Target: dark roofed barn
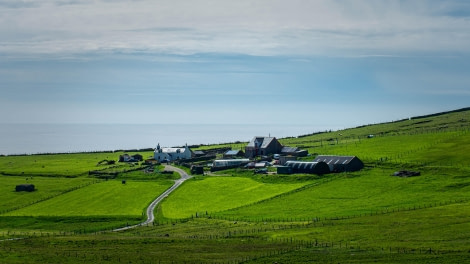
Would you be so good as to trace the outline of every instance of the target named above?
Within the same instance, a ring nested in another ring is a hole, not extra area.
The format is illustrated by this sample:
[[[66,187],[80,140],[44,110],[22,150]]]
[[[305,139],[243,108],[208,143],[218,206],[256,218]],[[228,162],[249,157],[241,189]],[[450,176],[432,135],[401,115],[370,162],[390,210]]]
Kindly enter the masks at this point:
[[[301,149],[297,147],[293,147],[285,146],[281,149],[281,155],[286,155],[286,156],[290,155],[291,156],[304,157],[308,155],[308,151],[306,150],[301,150]]]
[[[318,155],[314,160],[314,162],[325,162],[329,167],[332,173],[333,172],[349,172],[358,171],[364,168],[364,164],[363,163],[360,159],[355,156],[345,156],[323,155]]]
[[[291,168],[292,173],[305,173],[316,174],[321,175],[330,173],[330,169],[328,165],[324,162],[316,162],[294,161],[287,161],[285,165],[286,166]]]

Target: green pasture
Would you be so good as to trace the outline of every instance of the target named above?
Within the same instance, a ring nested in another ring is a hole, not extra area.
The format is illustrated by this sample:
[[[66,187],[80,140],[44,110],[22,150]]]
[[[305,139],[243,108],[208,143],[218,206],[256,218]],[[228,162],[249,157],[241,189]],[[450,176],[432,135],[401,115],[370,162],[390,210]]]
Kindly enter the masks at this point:
[[[282,232],[270,231],[272,238],[286,238],[295,237],[302,240],[316,240],[322,242],[335,243],[357,247],[381,249],[398,248],[420,249],[458,250],[463,251],[468,250],[468,246],[465,242],[470,235],[470,223],[468,219],[470,215],[470,202],[458,203],[421,209],[403,211],[377,215],[373,214],[349,219],[321,221],[312,223],[302,228],[293,229]]]
[[[117,152],[113,153],[87,153],[65,154],[30,155],[16,156],[0,156],[0,174],[28,176],[74,176],[87,175],[89,171],[112,169],[120,171],[129,168],[131,164],[122,163],[118,163],[119,156],[125,153],[122,152]],[[103,165],[97,164],[103,160],[116,160],[116,165]],[[145,158],[152,156],[152,152],[137,152]],[[137,154],[129,152],[130,155]]]
[[[470,178],[459,177],[459,173],[446,174],[431,170],[422,170],[422,176],[405,178],[391,176],[394,170],[375,168],[353,173],[348,173],[318,186],[313,186],[304,190],[252,205],[214,213],[218,216],[229,217],[250,220],[270,219],[274,221],[278,219],[283,221],[301,219],[344,217],[362,215],[372,213],[427,206],[446,202],[470,199]]]
[[[0,176],[0,191],[2,199],[0,199],[0,215],[6,211],[9,211],[43,201],[57,196],[69,191],[87,186],[94,183],[98,182],[98,180],[84,177],[74,178],[61,178],[39,177],[13,176]],[[32,192],[16,192],[15,189],[16,185],[22,184],[26,184],[26,183],[35,185],[36,191]]]
[[[172,185],[171,181],[164,182],[132,181],[128,181],[124,184],[117,180],[108,180],[57,196],[51,199],[17,210],[9,212],[3,215],[12,216],[127,216],[136,217],[143,216],[145,209],[150,203],[155,198]]]
[[[307,183],[296,183],[282,184],[264,183],[253,180],[249,178],[233,177],[207,177],[194,179],[187,182],[168,197],[160,206],[159,215],[166,218],[185,218],[195,216],[196,213],[215,212],[232,208],[256,202],[286,192],[299,188]]]

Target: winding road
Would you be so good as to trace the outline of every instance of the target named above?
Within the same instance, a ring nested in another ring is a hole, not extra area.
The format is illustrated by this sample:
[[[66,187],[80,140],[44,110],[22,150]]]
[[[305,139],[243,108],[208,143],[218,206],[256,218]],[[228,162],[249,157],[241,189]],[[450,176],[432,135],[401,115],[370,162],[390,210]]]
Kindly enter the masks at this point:
[[[141,223],[135,225],[123,227],[122,228],[114,229],[115,232],[129,230],[127,229],[132,229],[140,226],[144,226],[149,224],[153,222],[154,220],[154,213],[153,215],[154,210],[158,204],[185,181],[193,177],[189,175],[183,170],[170,165],[165,165],[165,170],[171,171],[175,171],[181,175],[181,178],[175,181],[174,185],[173,185],[154,200],[149,206],[146,211],[147,216],[147,220]]]

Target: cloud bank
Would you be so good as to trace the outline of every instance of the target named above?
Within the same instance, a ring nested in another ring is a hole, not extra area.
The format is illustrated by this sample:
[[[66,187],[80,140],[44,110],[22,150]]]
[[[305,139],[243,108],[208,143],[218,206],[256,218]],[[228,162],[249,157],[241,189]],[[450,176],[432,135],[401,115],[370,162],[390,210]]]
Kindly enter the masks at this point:
[[[322,0],[313,1],[293,0],[223,1],[217,0],[129,1],[9,1],[0,1],[0,54],[11,56],[25,54],[76,54],[93,52],[108,53],[118,52],[131,53],[145,52],[164,54],[231,53],[267,56],[289,56],[294,55],[309,56],[404,55],[418,52],[447,54],[468,53],[470,45],[470,5],[464,1],[388,1],[360,0],[340,1]]]

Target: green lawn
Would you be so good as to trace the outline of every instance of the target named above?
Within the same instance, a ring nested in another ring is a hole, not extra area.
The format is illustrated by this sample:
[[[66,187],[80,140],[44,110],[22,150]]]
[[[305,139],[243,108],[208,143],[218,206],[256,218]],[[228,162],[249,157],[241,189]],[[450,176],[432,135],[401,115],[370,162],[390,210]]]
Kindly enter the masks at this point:
[[[132,181],[128,181],[124,184],[117,180],[111,180],[88,186],[27,207],[4,214],[10,216],[130,216],[134,217],[142,216],[146,208],[151,201],[172,185],[171,181],[164,182]]]

